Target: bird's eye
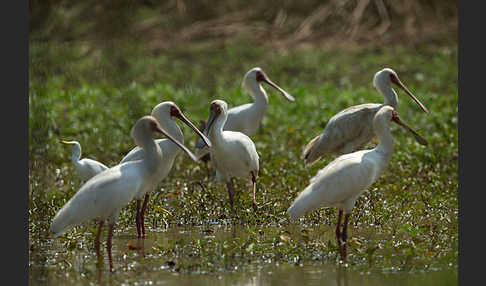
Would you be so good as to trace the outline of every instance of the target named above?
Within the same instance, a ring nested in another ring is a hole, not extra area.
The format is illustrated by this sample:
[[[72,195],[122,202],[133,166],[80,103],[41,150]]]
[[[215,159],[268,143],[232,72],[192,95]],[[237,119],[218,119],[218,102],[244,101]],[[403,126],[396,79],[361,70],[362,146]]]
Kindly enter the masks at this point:
[[[170,114],[171,116],[175,116],[179,114],[179,110],[174,106],[171,106]]]
[[[259,82],[264,80],[264,76],[263,75],[259,70],[256,74],[256,80],[259,81]]]

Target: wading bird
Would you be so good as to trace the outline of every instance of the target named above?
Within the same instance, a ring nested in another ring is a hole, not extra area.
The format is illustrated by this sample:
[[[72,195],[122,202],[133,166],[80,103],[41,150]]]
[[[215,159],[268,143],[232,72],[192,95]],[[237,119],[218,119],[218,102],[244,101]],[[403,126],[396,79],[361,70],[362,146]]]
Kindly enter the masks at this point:
[[[395,84],[406,92],[420,107],[425,113],[429,113],[426,108],[404,85],[399,79],[395,71],[389,68],[385,68],[376,73],[373,80],[373,85],[385,99],[383,104],[370,103],[352,106],[343,110],[332,117],[327,124],[322,134],[315,137],[307,144],[302,154],[305,163],[310,165],[317,161],[320,157],[326,154],[335,154],[340,155],[349,153],[364,147],[375,135],[372,122],[375,115],[382,106],[387,105],[397,109],[398,99],[397,95],[391,86],[391,82]]]
[[[136,195],[136,219],[137,233],[139,238],[146,236],[144,223],[145,217],[145,212],[149,199],[150,194],[155,188],[158,183],[167,177],[173,165],[174,160],[181,151],[179,147],[171,141],[167,139],[159,139],[154,141],[160,148],[163,154],[163,158],[158,169],[156,176],[159,180],[153,185],[147,185],[147,188],[141,189]],[[179,127],[172,118],[174,117],[178,118],[190,127],[201,137],[203,142],[209,146],[211,146],[209,139],[198,130],[184,115],[176,104],[171,101],[166,101],[161,103],[160,103],[153,108],[151,115],[156,118],[161,127],[165,130],[174,138],[179,142],[184,143],[184,137]],[[143,159],[145,155],[145,151],[141,148],[137,146],[128,153],[121,161],[121,163]]]
[[[65,141],[63,140],[60,142],[69,146],[72,152],[72,161],[75,168],[76,173],[83,183],[88,180],[92,177],[101,172],[109,168],[100,162],[96,161],[92,159],[86,158],[81,159],[81,144],[77,141]]]
[[[139,191],[154,185],[154,181],[158,182],[157,169],[162,164],[163,156],[159,146],[154,142],[151,132],[161,132],[187,153],[193,160],[197,161],[196,157],[184,146],[162,129],[154,117],[150,116],[144,116],[136,122],[131,131],[131,136],[137,145],[141,147],[147,155],[141,160],[123,163],[110,168],[88,180],[56,214],[50,226],[50,231],[54,237],[60,236],[74,226],[92,219],[99,221],[98,230],[95,240],[95,246],[98,259],[100,261],[100,237],[103,224],[107,219],[108,223],[107,249],[111,272],[113,268],[112,255],[111,251],[113,230],[116,221],[122,208],[126,206]]]
[[[229,109],[226,123],[224,125],[223,130],[234,131],[243,133],[248,136],[254,135],[258,129],[263,118],[266,113],[268,102],[268,96],[260,83],[265,83],[278,90],[288,101],[295,101],[294,97],[289,94],[273,82],[272,82],[261,68],[255,67],[248,71],[244,77],[242,86],[254,97],[254,102],[245,104],[235,107]],[[202,140],[197,141],[195,154],[200,158],[209,153],[208,148],[205,148]],[[205,129],[205,134],[207,134]]]
[[[229,198],[229,202],[232,210],[234,213],[233,203],[234,193],[233,178],[241,177],[246,178],[251,177],[253,188],[253,207],[256,211],[256,179],[259,169],[259,157],[253,142],[248,136],[240,132],[232,131],[227,130],[223,131],[223,127],[228,117],[227,104],[221,100],[213,100],[210,106],[210,112],[206,132],[213,146],[209,149],[213,164],[217,171],[216,180],[226,182]]]
[[[412,133],[421,144],[426,145],[427,141],[418,134],[399,118],[397,112],[390,106],[386,105],[379,109],[373,119],[373,126],[379,140],[379,144],[374,149],[368,150],[363,150],[343,155],[334,160],[321,170],[310,180],[310,184],[300,193],[287,211],[291,219],[295,219],[302,216],[306,213],[322,207],[335,207],[339,209],[338,218],[336,229],[336,237],[339,247],[341,256],[344,261],[346,254],[347,224],[357,199],[385,170],[393,154],[393,139],[390,130],[390,121],[397,123]],[[340,229],[343,212],[344,212],[344,223],[341,231]]]

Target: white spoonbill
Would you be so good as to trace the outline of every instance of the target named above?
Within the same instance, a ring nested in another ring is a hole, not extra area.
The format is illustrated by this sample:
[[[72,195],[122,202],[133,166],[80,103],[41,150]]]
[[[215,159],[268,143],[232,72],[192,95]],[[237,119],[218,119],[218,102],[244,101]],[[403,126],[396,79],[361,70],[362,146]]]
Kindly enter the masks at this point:
[[[308,212],[323,207],[335,207],[339,209],[338,220],[336,230],[336,235],[342,258],[346,257],[345,243],[347,238],[347,224],[353,208],[357,199],[386,169],[387,165],[391,159],[394,150],[393,143],[393,139],[390,130],[390,121],[395,122],[410,131],[422,144],[426,145],[427,141],[418,134],[399,118],[397,112],[390,106],[384,105],[376,114],[373,119],[373,126],[379,140],[379,144],[374,149],[368,150],[363,150],[339,156],[316,174],[310,181],[310,183],[298,196],[287,211],[291,219],[296,219]],[[344,211],[344,223],[342,232],[340,229],[341,218]]]
[[[226,123],[224,125],[223,130],[235,131],[243,133],[248,136],[254,135],[258,129],[263,118],[266,113],[268,102],[268,96],[260,83],[265,83],[278,90],[288,101],[295,101],[294,97],[289,94],[284,90],[269,79],[265,72],[260,67],[255,67],[248,71],[244,77],[242,85],[254,98],[254,102],[241,105],[229,109]],[[208,148],[204,148],[204,143],[200,140],[197,141],[195,154],[200,158],[209,153]]]
[[[58,212],[51,223],[50,230],[54,237],[58,237],[76,225],[92,219],[100,221],[95,241],[95,246],[98,259],[100,258],[100,239],[101,231],[104,221],[108,220],[108,234],[106,246],[109,258],[110,271],[113,267],[111,250],[113,229],[121,209],[126,206],[141,189],[145,189],[147,185],[152,186],[154,181],[158,181],[157,170],[163,160],[160,148],[153,140],[151,134],[154,131],[162,133],[190,155],[193,160],[197,161],[196,157],[184,146],[162,129],[154,117],[150,116],[144,116],[136,122],[131,131],[131,136],[137,145],[144,149],[147,154],[144,159],[120,164],[110,168],[88,180]]]
[[[65,141],[63,140],[60,142],[69,146],[72,152],[72,162],[75,168],[76,173],[83,183],[88,180],[92,177],[101,172],[109,168],[100,162],[92,159],[86,158],[81,159],[82,150],[79,141]]]
[[[259,169],[259,157],[253,142],[248,136],[240,132],[232,131],[227,130],[223,131],[223,127],[228,117],[227,103],[221,100],[213,100],[210,106],[210,112],[207,127],[207,134],[213,146],[209,148],[212,161],[217,173],[216,180],[226,182],[229,196],[229,200],[232,211],[234,212],[233,203],[234,188],[233,183],[233,178],[241,177],[246,178],[250,177],[253,185],[253,207],[256,211],[256,179]]]
[[[391,82],[395,84],[406,92],[420,107],[424,112],[428,113],[427,109],[404,85],[399,79],[395,71],[389,68],[384,68],[376,73],[373,80],[373,85],[384,98],[384,104],[370,103],[352,106],[341,111],[332,117],[327,124],[322,134],[317,136],[308,143],[302,154],[305,163],[311,165],[321,157],[326,154],[346,154],[362,148],[367,143],[375,136],[372,122],[375,115],[380,108],[385,104],[397,109],[398,99],[397,95],[391,86]]]
[[[136,224],[138,237],[145,237],[145,227],[144,223],[145,215],[145,211],[149,200],[150,192],[152,192],[158,183],[167,177],[173,165],[174,160],[181,150],[178,146],[168,139],[157,139],[155,141],[159,146],[163,154],[163,159],[161,162],[156,175],[158,179],[155,185],[151,186],[148,185],[146,189],[142,189],[135,195],[137,212],[136,215]],[[198,130],[184,115],[176,104],[171,101],[167,101],[160,103],[153,108],[151,115],[156,118],[162,128],[165,130],[180,143],[184,143],[184,138],[180,128],[172,118],[172,117],[176,117],[193,129],[202,139],[205,145],[206,144],[211,147],[209,139]],[[143,149],[137,146],[128,153],[121,161],[121,163],[143,159],[145,155],[145,153]]]

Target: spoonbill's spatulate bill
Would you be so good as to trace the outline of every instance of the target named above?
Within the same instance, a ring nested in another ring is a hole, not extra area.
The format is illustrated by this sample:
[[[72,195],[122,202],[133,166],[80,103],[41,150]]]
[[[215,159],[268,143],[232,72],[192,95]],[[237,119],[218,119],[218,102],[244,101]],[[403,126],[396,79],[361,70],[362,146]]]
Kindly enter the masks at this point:
[[[327,124],[322,134],[315,137],[307,144],[302,154],[305,163],[310,165],[317,161],[322,156],[328,154],[346,154],[362,148],[375,136],[372,122],[375,115],[383,105],[388,105],[396,109],[398,103],[398,99],[397,95],[391,86],[391,82],[395,84],[406,92],[420,107],[424,112],[428,113],[427,109],[405,86],[399,79],[395,71],[389,68],[385,68],[375,74],[373,82],[374,86],[384,98],[384,104],[378,104],[370,103],[353,106],[343,110],[332,117]]]
[[[92,159],[86,158],[81,159],[82,150],[79,141],[66,141],[62,140],[61,143],[68,145],[71,149],[72,153],[72,162],[75,168],[76,173],[83,183],[88,180],[92,177],[101,172],[109,168],[102,163]]]
[[[240,132],[248,136],[254,135],[257,131],[266,112],[268,103],[268,96],[261,84],[265,83],[276,89],[278,91],[289,101],[295,101],[294,97],[270,80],[264,71],[260,67],[255,67],[248,71],[244,77],[243,82],[243,87],[254,97],[254,102],[245,104],[235,107],[229,109],[227,119],[225,124],[222,130],[235,131]],[[204,148],[204,144],[199,140],[196,146],[196,155],[200,158],[209,153],[208,149]]]
[[[363,150],[343,155],[334,160],[321,170],[311,179],[309,184],[298,196],[287,211],[287,214],[293,219],[299,218],[306,213],[317,209],[321,207],[335,207],[339,209],[338,220],[336,228],[336,235],[342,258],[345,259],[346,255],[347,224],[353,208],[357,199],[366,189],[372,185],[381,174],[385,171],[393,153],[393,139],[390,130],[390,121],[395,122],[409,131],[412,130],[407,124],[400,120],[396,111],[391,106],[385,105],[378,110],[373,118],[373,126],[379,140],[379,144],[374,149],[368,150]],[[427,144],[426,140],[413,131],[423,144]],[[344,220],[343,231],[340,230],[341,220],[344,211]]]
[[[210,113],[207,125],[207,133],[213,146],[209,149],[214,166],[217,171],[217,175],[216,180],[226,182],[229,196],[229,200],[231,208],[234,212],[233,203],[234,193],[233,178],[251,178],[253,189],[253,208],[256,209],[256,179],[259,169],[259,157],[254,143],[248,136],[240,132],[225,130],[223,128],[228,115],[227,106],[226,102],[219,100],[214,100],[210,106]]]
[[[138,237],[146,237],[145,224],[145,213],[149,199],[150,194],[161,181],[167,177],[173,165],[175,159],[181,150],[178,146],[168,139],[157,139],[156,143],[162,151],[163,158],[158,169],[156,176],[158,180],[155,180],[155,185],[147,185],[147,188],[141,190],[135,195],[137,212],[136,217],[136,224]],[[179,142],[184,143],[184,138],[180,128],[173,119],[174,116],[186,124],[196,132],[207,146],[211,146],[210,140],[192,124],[181,111],[179,107],[172,101],[167,101],[158,104],[153,109],[151,115],[156,118],[162,128],[169,134]],[[145,151],[138,146],[133,149],[122,159],[120,163],[128,162],[143,159],[145,156]]]
[[[186,152],[195,160],[198,160],[187,148],[162,129],[154,117],[150,116],[144,116],[136,122],[131,131],[131,136],[137,145],[144,149],[146,156],[141,160],[122,163],[110,168],[88,180],[58,212],[51,223],[50,230],[54,237],[58,237],[76,225],[94,219],[99,221],[98,231],[95,242],[96,253],[100,259],[100,239],[101,231],[104,221],[108,221],[107,249],[111,271],[113,267],[111,249],[114,224],[119,215],[121,209],[127,205],[139,191],[153,185],[153,181],[157,179],[157,170],[163,160],[160,148],[152,138],[152,132],[161,132]]]

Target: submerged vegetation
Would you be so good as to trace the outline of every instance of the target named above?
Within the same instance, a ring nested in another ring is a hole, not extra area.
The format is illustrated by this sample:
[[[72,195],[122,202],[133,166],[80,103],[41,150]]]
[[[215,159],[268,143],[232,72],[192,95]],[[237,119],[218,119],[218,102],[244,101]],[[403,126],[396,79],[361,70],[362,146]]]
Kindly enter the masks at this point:
[[[305,167],[300,155],[306,143],[323,130],[329,118],[344,108],[363,103],[384,101],[372,85],[373,74],[384,67],[392,67],[403,82],[431,112],[425,115],[405,93],[398,89],[400,118],[428,140],[428,146],[419,145],[410,134],[392,124],[395,150],[387,171],[358,200],[350,220],[347,267],[359,273],[418,273],[442,270],[457,278],[458,247],[458,134],[457,47],[454,40],[412,44],[370,45],[360,48],[341,49],[301,46],[285,50],[236,37],[230,44],[202,42],[164,46],[161,51],[147,46],[113,43],[112,55],[85,42],[42,42],[43,33],[36,34],[30,41],[29,122],[29,256],[30,283],[39,283],[50,279],[57,282],[93,280],[96,272],[93,239],[97,229],[93,222],[76,227],[58,239],[48,238],[48,228],[55,214],[81,186],[70,161],[71,153],[60,140],[77,140],[82,144],[83,155],[114,167],[135,145],[128,133],[137,119],[150,113],[155,104],[168,100],[174,101],[194,124],[208,117],[210,101],[222,98],[231,107],[252,101],[241,85],[242,77],[251,67],[260,66],[272,80],[295,97],[296,102],[289,102],[273,89],[264,86],[269,96],[269,106],[261,127],[253,138],[260,157],[260,172],[257,182],[257,213],[252,210],[250,185],[244,180],[236,180],[236,219],[231,215],[225,184],[213,181],[214,171],[210,164],[195,163],[182,153],[178,156],[169,175],[152,194],[146,214],[147,239],[142,250],[137,246],[134,202],[123,209],[115,228],[114,245],[115,281],[130,281],[170,273],[213,274],[232,273],[262,265],[276,265],[281,268],[335,265],[339,258],[334,233],[337,211],[327,207],[310,213],[295,223],[290,222],[285,212],[299,192],[308,184],[311,177],[335,157],[328,155],[310,167]],[[197,137],[186,125],[179,124],[185,136],[185,145],[194,150]],[[366,147],[372,149],[376,141]]]

